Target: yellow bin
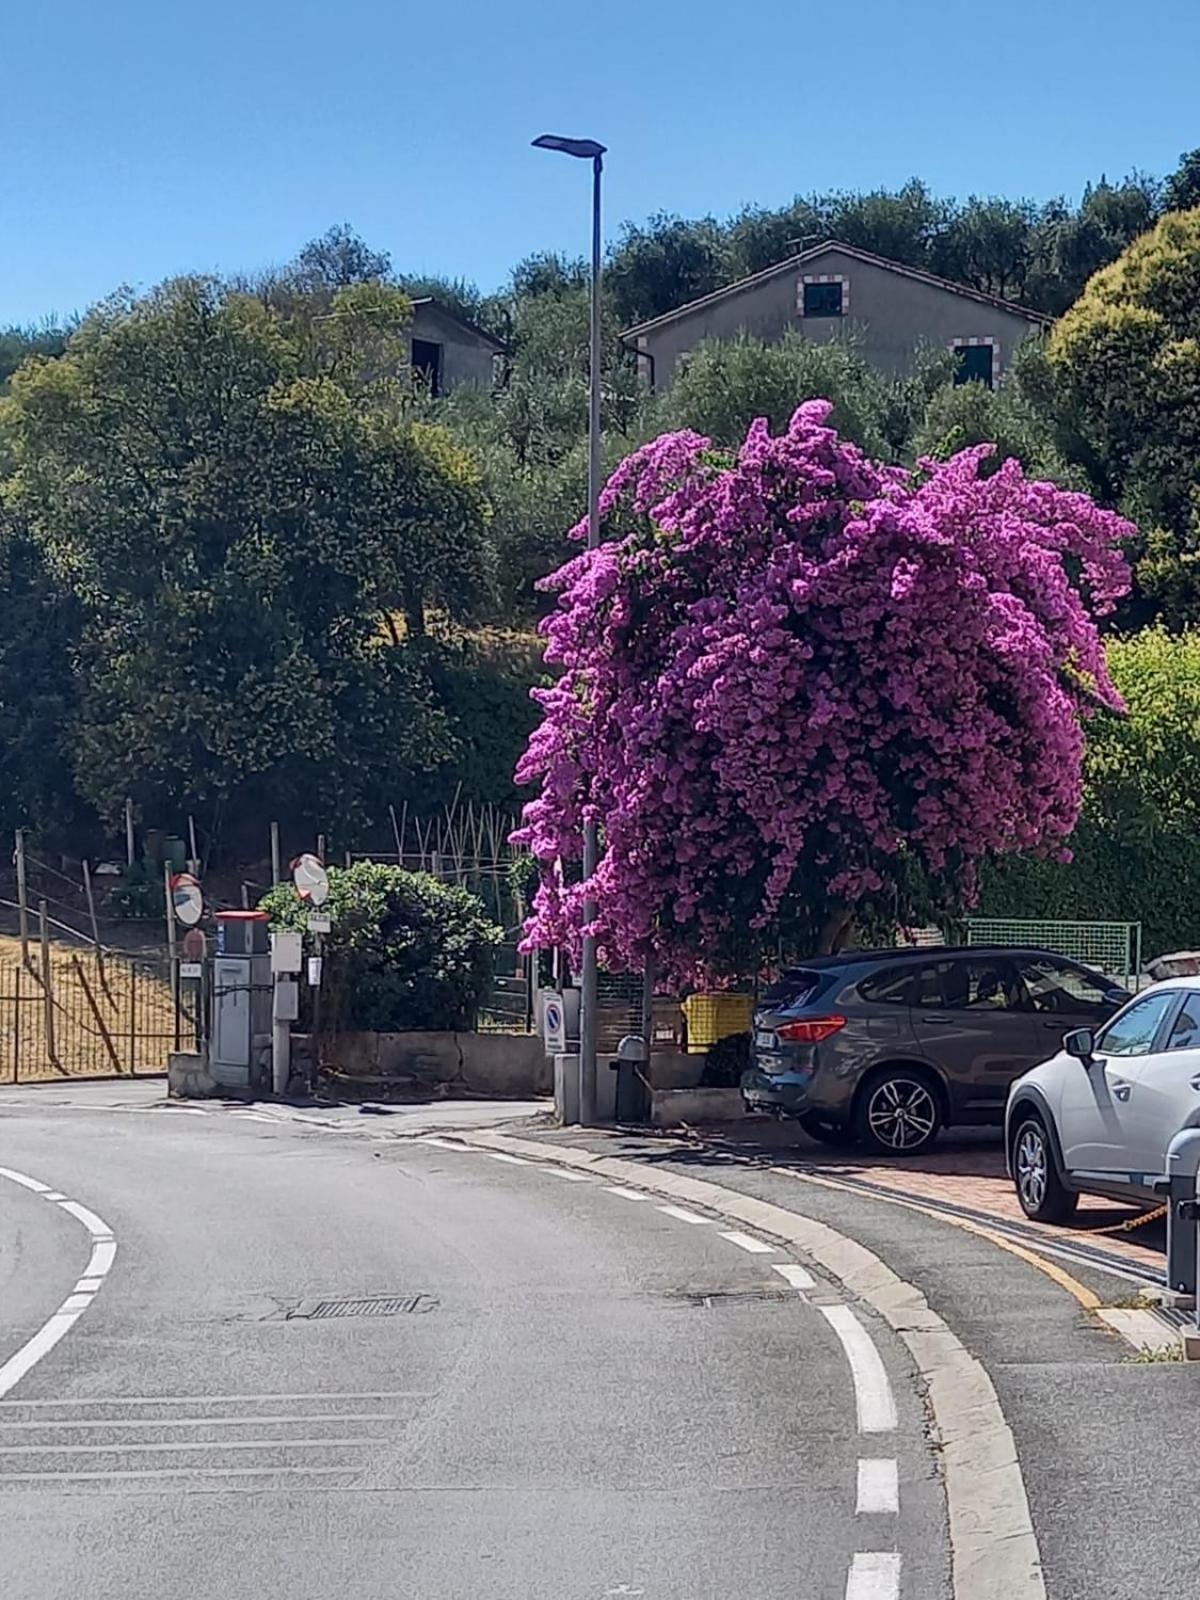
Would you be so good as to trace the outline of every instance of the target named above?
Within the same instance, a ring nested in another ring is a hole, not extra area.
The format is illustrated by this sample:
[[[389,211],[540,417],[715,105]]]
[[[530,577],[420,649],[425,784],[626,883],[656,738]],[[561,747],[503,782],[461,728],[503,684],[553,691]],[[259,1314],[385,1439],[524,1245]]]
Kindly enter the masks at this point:
[[[687,1053],[703,1053],[723,1038],[748,1031],[751,1026],[754,1003],[752,995],[723,991],[693,994],[681,1003],[687,1022]]]

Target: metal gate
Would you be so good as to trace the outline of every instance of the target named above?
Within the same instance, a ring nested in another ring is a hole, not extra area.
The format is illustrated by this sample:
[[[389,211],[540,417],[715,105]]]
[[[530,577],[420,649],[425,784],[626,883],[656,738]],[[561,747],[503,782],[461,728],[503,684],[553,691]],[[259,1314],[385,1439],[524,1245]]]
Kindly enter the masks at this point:
[[[164,953],[119,954],[91,949],[73,951],[54,946],[44,967],[36,957],[27,965],[18,960],[0,963],[0,1083],[21,1083],[83,1077],[109,1077],[165,1072],[170,1051],[190,1047],[196,1036],[198,985],[172,983],[171,959]]]

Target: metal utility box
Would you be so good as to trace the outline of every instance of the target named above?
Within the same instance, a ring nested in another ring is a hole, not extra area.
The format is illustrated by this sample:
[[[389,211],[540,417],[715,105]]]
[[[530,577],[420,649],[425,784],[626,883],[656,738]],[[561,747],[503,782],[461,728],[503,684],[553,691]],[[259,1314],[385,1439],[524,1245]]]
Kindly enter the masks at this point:
[[[216,952],[218,956],[256,956],[269,954],[269,917],[265,911],[229,911],[217,913],[217,931]]]
[[[272,1020],[272,983],[267,914],[254,912],[217,913],[217,950],[213,960],[212,1017],[209,1065],[212,1076],[219,1083],[238,1088],[257,1088],[265,1070],[268,1075]]]

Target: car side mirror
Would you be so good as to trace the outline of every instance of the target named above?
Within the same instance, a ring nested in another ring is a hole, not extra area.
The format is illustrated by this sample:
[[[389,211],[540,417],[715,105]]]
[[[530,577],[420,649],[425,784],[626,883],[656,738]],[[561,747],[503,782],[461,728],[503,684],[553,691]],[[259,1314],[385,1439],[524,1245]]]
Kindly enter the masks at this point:
[[[1066,1053],[1086,1064],[1090,1064],[1093,1058],[1094,1046],[1094,1035],[1090,1029],[1076,1029],[1065,1034],[1063,1041],[1063,1047]]]
[[[1104,998],[1108,1004],[1119,1007],[1127,1003],[1132,997],[1130,992],[1118,986],[1113,986],[1105,991]]]

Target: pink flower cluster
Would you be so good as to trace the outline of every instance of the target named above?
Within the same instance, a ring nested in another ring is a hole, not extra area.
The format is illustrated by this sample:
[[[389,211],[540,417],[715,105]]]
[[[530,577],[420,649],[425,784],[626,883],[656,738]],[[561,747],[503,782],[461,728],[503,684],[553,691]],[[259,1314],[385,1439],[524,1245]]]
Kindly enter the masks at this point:
[[[911,473],[872,462],[825,425],[830,405],[809,401],[778,438],[756,421],[734,460],[713,456],[709,441],[689,432],[663,436],[623,461],[602,495],[603,541],[545,580],[558,605],[544,624],[547,660],[562,670],[553,688],[536,692],[545,713],[517,770],[518,781],[540,783],[517,835],[543,863],[543,879],[526,932],[527,946],[578,948],[585,895],[595,898],[600,958],[613,968],[637,968],[652,948],[664,974],[699,980],[727,966],[731,941],[772,924],[793,896],[849,907],[894,885],[904,862],[968,895],[978,861],[988,853],[1059,848],[1074,826],[1081,799],[1082,716],[1094,702],[1120,709],[1094,621],[1128,589],[1129,573],[1119,547],[1135,530],[1082,495],[1027,479],[1013,460],[982,477],[986,445]],[[601,821],[601,863],[590,885],[578,881],[586,806]]]

